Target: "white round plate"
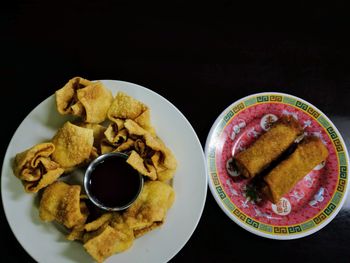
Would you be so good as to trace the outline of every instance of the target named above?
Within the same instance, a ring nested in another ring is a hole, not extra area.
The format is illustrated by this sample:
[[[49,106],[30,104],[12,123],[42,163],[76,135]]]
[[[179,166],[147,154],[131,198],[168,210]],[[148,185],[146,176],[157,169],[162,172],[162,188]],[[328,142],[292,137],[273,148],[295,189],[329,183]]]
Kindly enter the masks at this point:
[[[255,234],[272,239],[291,239],[300,238],[316,232],[329,223],[336,215],[344,203],[349,187],[348,179],[349,175],[349,156],[343,138],[335,126],[328,117],[313,105],[298,97],[286,94],[273,92],[267,92],[250,95],[235,102],[223,111],[213,125],[208,136],[205,149],[210,189],[219,206],[232,220],[245,229]],[[251,202],[248,194],[252,192],[248,180],[242,177],[234,166],[232,159],[235,154],[247,148],[264,132],[280,117],[289,115],[293,116],[303,128],[306,135],[319,137],[327,148],[329,153],[328,157],[322,164],[317,166],[294,186],[289,193],[285,194],[276,205],[262,198],[256,202]]]
[[[127,82],[111,80],[102,80],[106,87],[110,89],[114,95],[119,91],[123,91],[149,106],[151,110],[151,120],[158,134],[164,141],[167,146],[172,150],[178,161],[178,167],[173,182],[173,186],[176,193],[176,199],[173,206],[168,212],[166,220],[163,226],[135,240],[134,245],[128,250],[122,253],[111,256],[105,262],[166,262],[179,252],[189,239],[196,227],[201,216],[206,198],[207,186],[206,166],[202,147],[194,130],[182,113],[173,105],[160,95],[144,87]],[[38,262],[89,262],[93,261],[80,243],[66,240],[64,234],[58,230],[54,223],[45,223],[40,220],[38,213],[38,199],[37,195],[25,193],[22,184],[14,175],[12,169],[13,158],[18,153],[38,143],[50,140],[57,130],[68,119],[57,113],[54,94],[41,103],[25,118],[16,131],[9,145],[3,161],[1,190],[3,205],[8,222],[16,238],[26,251]]]

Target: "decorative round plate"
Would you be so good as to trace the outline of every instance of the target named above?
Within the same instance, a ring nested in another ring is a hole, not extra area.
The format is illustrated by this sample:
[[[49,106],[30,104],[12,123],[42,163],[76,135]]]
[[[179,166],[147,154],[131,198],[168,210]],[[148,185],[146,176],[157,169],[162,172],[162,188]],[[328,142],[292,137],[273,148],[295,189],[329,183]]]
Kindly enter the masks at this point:
[[[144,87],[128,82],[109,80],[102,80],[106,87],[111,90],[114,95],[119,91],[123,91],[148,105],[151,110],[151,121],[157,132],[177,158],[178,166],[173,182],[176,195],[175,202],[167,214],[167,218],[163,226],[137,239],[131,248],[122,253],[111,256],[105,262],[165,262],[169,260],[186,244],[196,227],[201,216],[206,198],[207,186],[207,175],[204,154],[197,136],[191,125],[179,110],[167,100],[158,94]],[[15,236],[26,251],[38,262],[94,262],[80,243],[67,240],[55,223],[44,223],[39,219],[38,206],[38,195],[26,194],[20,181],[13,175],[12,168],[13,159],[16,154],[40,142],[50,140],[57,130],[68,119],[57,113],[54,94],[36,107],[22,122],[15,133],[9,145],[3,162],[1,184],[1,190],[3,205],[8,222]]]
[[[338,130],[325,114],[308,102],[297,97],[281,93],[270,92],[251,95],[239,100],[228,107],[217,119],[211,129],[207,139],[205,151],[208,168],[210,190],[219,205],[228,216],[239,225],[250,232],[264,237],[276,239],[294,239],[309,235],[319,230],[332,220],[339,211],[343,204],[348,190],[348,183],[349,159],[345,144]],[[291,115],[298,120],[304,129],[306,135],[318,136],[328,148],[329,155],[326,161],[315,167],[312,171],[296,184],[292,190],[287,194],[275,205],[266,200],[254,200],[250,198],[250,185],[247,180],[242,177],[233,165],[232,156],[236,153],[245,149],[253,142],[275,121],[283,115]]]

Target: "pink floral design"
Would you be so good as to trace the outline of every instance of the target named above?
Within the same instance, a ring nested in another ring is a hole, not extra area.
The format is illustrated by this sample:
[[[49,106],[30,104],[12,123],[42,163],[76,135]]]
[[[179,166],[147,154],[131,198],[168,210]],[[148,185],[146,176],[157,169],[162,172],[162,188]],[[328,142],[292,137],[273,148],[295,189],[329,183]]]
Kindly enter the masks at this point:
[[[216,163],[219,179],[232,203],[248,216],[259,222],[279,226],[284,226],[300,224],[312,218],[325,208],[329,202],[335,190],[338,180],[339,169],[336,151],[332,142],[324,128],[314,119],[301,110],[292,106],[281,103],[264,103],[256,104],[243,110],[233,117],[224,129],[219,139],[222,142],[217,144],[216,155]],[[271,208],[271,202],[267,201],[263,201],[257,204],[247,204],[246,198],[243,194],[243,189],[247,184],[247,180],[240,177],[240,179],[234,178],[229,175],[226,170],[226,164],[229,159],[238,152],[246,148],[258,138],[252,134],[260,134],[264,132],[260,124],[261,119],[264,115],[269,113],[280,117],[287,114],[296,117],[304,129],[307,134],[318,134],[327,147],[329,152],[329,156],[324,167],[319,170],[314,170],[310,172],[307,178],[300,180],[292,190],[283,197],[288,199],[291,205],[291,212],[285,216],[276,215]],[[320,188],[324,188],[323,197],[322,202],[317,203],[317,205],[310,207],[309,202],[313,200]],[[247,126],[241,128],[239,133],[235,136],[234,140],[230,137],[233,127],[239,124],[243,119]],[[261,215],[272,215],[270,216],[259,216]]]

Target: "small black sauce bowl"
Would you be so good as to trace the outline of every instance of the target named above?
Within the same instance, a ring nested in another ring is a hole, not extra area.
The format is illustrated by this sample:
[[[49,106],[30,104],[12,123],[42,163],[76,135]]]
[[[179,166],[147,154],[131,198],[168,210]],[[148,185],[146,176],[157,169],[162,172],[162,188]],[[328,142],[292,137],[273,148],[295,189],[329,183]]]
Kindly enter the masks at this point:
[[[92,174],[96,166],[98,165],[105,160],[109,158],[113,158],[118,157],[122,158],[126,161],[128,157],[128,155],[124,153],[116,152],[112,152],[110,153],[102,154],[90,163],[85,172],[84,179],[84,183],[83,181],[85,191],[90,201],[99,208],[108,211],[119,211],[127,209],[137,198],[140,194],[142,190],[144,181],[142,176],[139,172],[139,188],[133,199],[127,203],[121,206],[113,207],[106,206],[106,205],[100,202],[97,198],[92,195],[89,189],[89,182]]]

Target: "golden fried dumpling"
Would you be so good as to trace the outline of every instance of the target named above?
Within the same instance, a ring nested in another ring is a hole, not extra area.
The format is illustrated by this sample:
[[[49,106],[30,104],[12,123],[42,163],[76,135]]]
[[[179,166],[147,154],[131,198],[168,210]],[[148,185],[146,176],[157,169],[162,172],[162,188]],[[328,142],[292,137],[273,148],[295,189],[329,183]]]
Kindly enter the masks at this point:
[[[101,82],[97,82],[84,88],[77,91],[77,95],[78,99],[84,107],[85,111],[85,116],[84,120],[89,123],[98,123],[103,122],[106,118],[107,112],[112,102],[113,98],[112,93],[107,89],[104,86]]]
[[[152,165],[145,163],[144,159],[135,151],[133,149],[127,160],[128,165],[129,164],[136,170],[143,175],[148,177],[152,180],[156,180],[157,178],[156,170],[155,169]]]
[[[151,124],[150,117],[150,109],[146,105],[130,96],[123,92],[118,92],[113,101],[108,111],[107,115],[110,120],[116,123],[121,120],[129,119],[133,120],[146,130],[155,135],[155,131]]]
[[[129,151],[133,146],[134,144],[134,140],[133,140],[129,138],[127,138],[127,140],[120,144],[114,151],[117,152]]]
[[[70,240],[75,240],[86,241],[94,236],[98,234],[95,230],[101,230],[109,224],[113,216],[113,213],[105,213],[101,215],[101,216],[94,220],[88,223],[74,227],[71,232],[67,235],[67,239]]]
[[[163,141],[158,137],[153,135],[149,132],[138,125],[135,121],[129,119],[124,122],[125,129],[127,129],[130,137],[135,137],[140,138],[134,141],[139,144],[134,146],[136,153],[138,154],[132,152],[127,162],[131,165],[142,174],[149,177],[150,179],[155,180],[165,181],[171,179],[174,175],[177,166],[177,162],[173,154],[170,149],[166,147]],[[140,145],[139,141],[142,141],[142,147],[137,147]],[[155,169],[156,176],[154,176],[154,171]]]
[[[110,124],[104,133],[105,137],[111,145],[118,146],[126,141],[128,137],[128,133],[126,129],[124,128],[120,129],[114,128],[117,126],[113,124]]]
[[[157,152],[160,152],[162,156],[162,163],[166,168],[174,170],[177,166],[177,162],[175,158],[170,149],[166,147],[164,143],[159,137],[155,137],[148,133],[144,135],[145,144],[152,149]]]
[[[129,228],[124,228],[118,229],[110,226],[106,226],[99,234],[93,237],[87,241],[84,245],[84,247],[91,256],[98,262],[103,262],[107,258],[111,256],[116,253],[124,251],[132,245],[134,238],[132,230]]]
[[[94,139],[93,134],[93,130],[91,129],[80,127],[69,122],[66,122],[58,131],[54,137],[53,136],[52,142],[55,146],[55,150],[52,155],[52,159],[61,165],[64,169],[69,170],[82,163],[89,158],[92,151],[93,143]]]
[[[98,149],[100,148],[101,142],[105,137],[104,132],[105,134],[106,128],[107,127],[102,126],[102,125],[94,123],[79,123],[78,126],[85,128],[92,129],[93,131],[93,135],[94,139],[93,146],[97,148]]]
[[[79,240],[84,243],[84,247],[87,251],[97,262],[101,262],[111,255],[124,251],[133,245],[134,237],[134,232],[124,221],[123,217],[117,212],[105,213],[95,220],[84,225],[79,225],[75,227],[67,237],[70,240]]]
[[[108,117],[111,121],[115,121],[118,119],[135,119],[140,116],[143,112],[147,110],[147,106],[146,105],[123,92],[118,92],[110,107],[108,111]]]
[[[41,189],[54,182],[64,171],[59,164],[55,162],[50,159],[51,154],[54,152],[55,148],[54,144],[50,143],[40,143],[23,152],[16,155],[14,163],[14,172],[15,176],[22,180],[24,187],[27,192],[31,192],[36,193]]]
[[[104,213],[98,218],[93,221],[86,224],[85,223],[84,230],[86,230],[88,232],[94,231],[98,229],[104,225],[105,223],[110,222],[113,216],[113,213]]]
[[[46,221],[51,221],[55,220],[69,228],[84,224],[87,218],[88,212],[84,205],[80,204],[84,202],[80,200],[81,185],[69,185],[61,181],[57,181],[51,185],[46,188],[43,193],[41,200],[40,199],[39,213],[41,220]]]
[[[92,123],[98,123],[103,122],[106,118],[107,112],[112,102],[113,98],[112,93],[107,89],[104,86],[101,82],[92,82],[87,80],[80,77],[75,77],[68,81],[68,83],[62,88],[56,91],[56,99],[57,109],[59,113],[64,114],[70,114],[82,117],[85,122]]]
[[[136,118],[133,120],[137,123],[142,127],[153,135],[157,134],[156,133],[155,130],[151,124],[150,117],[150,109],[147,108],[147,109]]]
[[[144,185],[143,189],[141,193],[135,202],[127,209],[123,215],[126,223],[134,230],[134,234],[140,235],[145,233],[161,225],[164,221],[168,210],[172,205],[174,201],[175,197],[175,193],[172,187],[164,182],[158,181],[147,181]]]
[[[77,116],[81,116],[82,115],[84,110],[84,106],[82,104],[78,99],[77,94],[77,90],[82,89],[92,84],[92,82],[83,78],[79,77],[74,77],[67,82],[64,87],[56,91],[56,103],[58,112],[63,115],[70,114]]]
[[[125,221],[121,214],[115,213],[110,223],[110,226],[114,228],[119,234],[118,242],[116,245],[116,253],[119,253],[124,251],[131,247],[133,243],[135,236],[134,238],[134,233],[133,231]]]
[[[161,181],[167,181],[173,178],[174,175],[176,170],[176,161],[175,157],[171,157],[175,159],[175,168],[169,168],[164,165],[164,160],[161,159],[163,158],[161,152],[158,151],[153,154],[151,158],[153,166],[154,166],[157,174],[157,179]]]

